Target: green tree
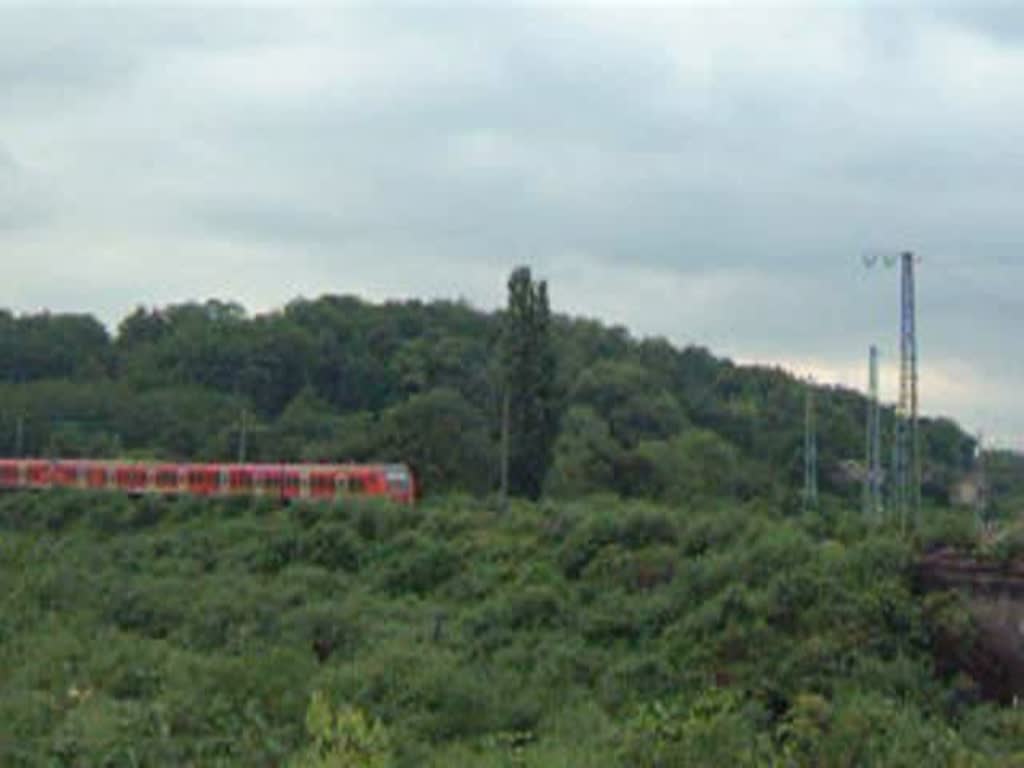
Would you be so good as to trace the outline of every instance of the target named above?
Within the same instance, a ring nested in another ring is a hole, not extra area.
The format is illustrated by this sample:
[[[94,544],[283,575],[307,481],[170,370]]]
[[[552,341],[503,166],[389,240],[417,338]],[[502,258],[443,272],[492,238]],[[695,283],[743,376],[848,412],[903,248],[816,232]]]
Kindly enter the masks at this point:
[[[508,304],[504,320],[501,347],[501,359],[508,406],[509,456],[509,491],[532,498],[538,498],[550,464],[553,445],[557,430],[555,396],[556,361],[550,333],[550,311],[546,281],[533,281],[529,267],[519,267],[512,272],[508,284]]]
[[[313,458],[306,453],[309,445],[319,445],[330,442],[339,426],[339,420],[327,403],[316,395],[311,386],[305,386],[285,407],[272,430],[273,444],[272,454],[276,459],[291,461]]]
[[[420,483],[431,493],[446,490],[482,492],[489,488],[493,479],[494,451],[484,415],[456,391],[444,387],[413,397],[387,412],[384,418],[382,440],[387,458],[405,461],[412,467]]]
[[[100,322],[91,316],[82,314],[51,314],[47,312],[19,317],[3,311],[0,315],[0,380],[15,381],[27,381],[62,378],[89,379],[103,378],[109,371],[111,359],[111,343],[106,330]]]
[[[117,338],[117,345],[123,351],[145,344],[151,344],[159,341],[164,335],[168,328],[164,315],[158,309],[149,310],[140,305],[129,315],[122,320],[118,327]]]
[[[626,448],[633,448],[642,439],[666,439],[680,431],[686,420],[675,398],[667,391],[659,387],[652,373],[637,363],[623,361],[600,361],[582,372],[575,383],[571,395],[572,402],[588,405],[608,421],[613,436]]]
[[[554,496],[569,497],[604,491],[613,487],[617,465],[621,459],[622,451],[612,436],[607,422],[588,406],[572,406],[562,420],[562,427],[555,445],[553,463],[546,482],[546,490]]]
[[[713,497],[733,494],[737,482],[738,458],[734,447],[712,432],[694,429],[687,431],[669,441],[649,441],[641,443],[636,450],[636,454],[649,482],[648,489],[650,495],[677,502],[697,497]]]

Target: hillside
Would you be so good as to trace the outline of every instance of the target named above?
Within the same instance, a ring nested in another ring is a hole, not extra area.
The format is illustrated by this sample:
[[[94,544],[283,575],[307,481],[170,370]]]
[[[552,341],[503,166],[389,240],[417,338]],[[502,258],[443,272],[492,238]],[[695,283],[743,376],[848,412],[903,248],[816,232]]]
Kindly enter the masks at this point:
[[[238,305],[217,301],[138,310],[124,319],[112,337],[96,319],[86,315],[0,315],[0,453],[54,456],[126,456],[232,460],[238,456],[244,417],[248,460],[404,459],[414,466],[426,493],[491,492],[497,483],[500,388],[496,350],[501,331],[501,313],[486,313],[456,302],[370,304],[353,297],[329,296],[294,301],[280,311],[250,316]],[[624,329],[557,315],[551,330],[556,363],[555,408],[559,428],[543,491],[562,499],[600,491],[670,502],[697,497],[770,498],[791,506],[801,477],[803,386],[781,369],[735,365],[699,347],[676,348],[662,339],[635,339]],[[864,398],[848,389],[818,388],[820,477],[824,491],[854,499],[860,490],[839,464],[863,458]],[[951,483],[971,467],[974,441],[949,420],[924,422],[925,494],[933,503],[946,503]]]
[[[142,499],[73,493],[7,494],[0,504],[0,763],[7,765],[538,766],[1009,764],[1024,749],[1018,712],[982,703],[984,689],[957,667],[949,638],[969,638],[973,620],[959,597],[915,595],[913,562],[934,543],[975,542],[973,511],[948,509],[951,483],[977,472],[973,441],[948,419],[924,422],[926,514],[911,535],[861,517],[855,470],[863,451],[865,400],[853,391],[817,388],[822,504],[806,514],[798,503],[805,386],[780,369],[736,365],[696,346],[683,349],[583,319],[554,316],[550,326],[554,438],[538,501],[516,500],[505,514],[489,499],[497,484],[503,315],[448,302],[370,304],[351,297],[328,296],[252,317],[236,305],[214,301],[133,312],[112,335],[91,316],[0,314],[0,452],[52,456],[116,456],[231,460],[241,453],[243,423],[247,460],[406,460],[418,474],[425,497],[414,509],[364,503],[280,506],[269,500]],[[1020,489],[1014,457],[993,456],[987,467],[1000,514],[1011,515]]]
[[[765,503],[712,503],[670,507],[614,501],[516,503],[503,517],[470,498],[438,499],[416,509],[349,503],[331,507],[153,499],[49,493],[0,496],[0,760],[4,766],[275,765],[415,766],[917,765],[1009,765],[1024,748],[1021,712],[984,705],[974,684],[962,675],[937,676],[932,656],[936,624],[957,623],[956,601],[923,602],[912,593],[909,566],[914,548],[886,529],[865,528],[857,512],[787,517]],[[310,743],[347,745],[346,760],[321,762],[304,751]],[[313,742],[303,727],[308,707],[311,725],[335,735]],[[340,708],[337,726],[310,701]]]

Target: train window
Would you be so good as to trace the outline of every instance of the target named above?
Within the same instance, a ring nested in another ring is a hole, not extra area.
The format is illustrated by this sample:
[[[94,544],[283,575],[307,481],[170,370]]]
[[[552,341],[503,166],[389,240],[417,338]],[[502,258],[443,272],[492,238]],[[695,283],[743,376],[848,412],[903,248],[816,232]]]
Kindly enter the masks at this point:
[[[265,487],[270,488],[281,488],[281,477],[278,475],[267,475],[264,479],[264,483]]]
[[[389,470],[386,476],[388,485],[390,489],[404,492],[409,490],[410,480],[408,473],[403,470]]]
[[[176,472],[170,471],[160,471],[157,476],[157,484],[165,487],[177,485],[177,476]]]
[[[300,484],[300,479],[298,475],[288,475],[285,479],[286,486],[290,489],[298,488]]]
[[[366,482],[365,478],[357,476],[349,477],[349,490],[354,493],[363,493],[366,489]]]

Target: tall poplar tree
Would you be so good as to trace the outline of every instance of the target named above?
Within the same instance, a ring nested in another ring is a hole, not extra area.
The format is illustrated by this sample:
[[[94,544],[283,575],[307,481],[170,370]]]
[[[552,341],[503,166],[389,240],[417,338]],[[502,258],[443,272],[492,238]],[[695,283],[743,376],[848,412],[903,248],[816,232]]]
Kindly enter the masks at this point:
[[[535,499],[540,496],[546,474],[551,461],[553,444],[557,431],[555,400],[555,372],[556,360],[550,335],[550,310],[546,281],[533,281],[529,267],[519,267],[511,273],[508,283],[508,304],[504,318],[501,348],[502,369],[505,387],[505,425],[508,454],[508,492]]]

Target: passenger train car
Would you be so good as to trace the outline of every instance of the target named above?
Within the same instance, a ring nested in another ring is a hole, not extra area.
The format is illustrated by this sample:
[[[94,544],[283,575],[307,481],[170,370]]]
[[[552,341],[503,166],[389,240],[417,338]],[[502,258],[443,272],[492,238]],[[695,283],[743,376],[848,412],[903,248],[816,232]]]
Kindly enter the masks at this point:
[[[362,496],[386,498],[399,503],[413,504],[415,496],[414,479],[405,464],[194,464],[92,460],[0,459],[0,490],[69,488],[118,491],[131,494],[190,495],[223,497],[246,496],[325,501],[352,496]]]

